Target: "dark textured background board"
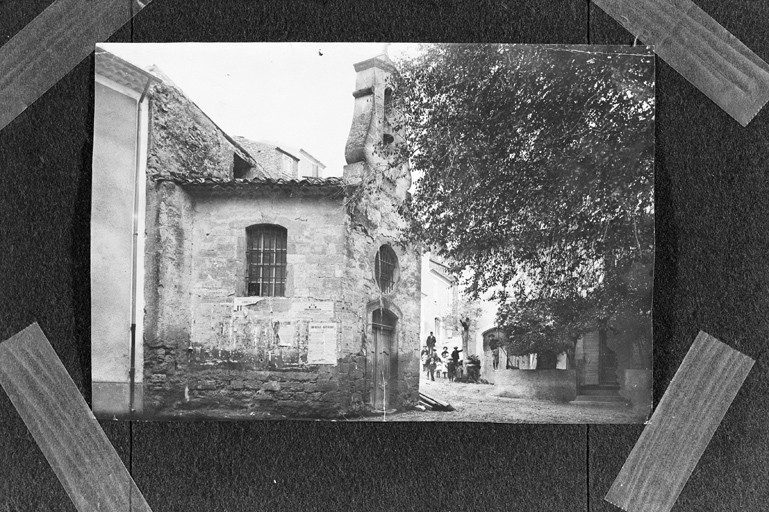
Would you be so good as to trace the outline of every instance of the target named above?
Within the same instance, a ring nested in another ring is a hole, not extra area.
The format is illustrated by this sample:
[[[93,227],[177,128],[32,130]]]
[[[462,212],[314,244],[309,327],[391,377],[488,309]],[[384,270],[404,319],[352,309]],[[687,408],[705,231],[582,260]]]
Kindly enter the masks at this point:
[[[753,359],[701,331],[697,336],[616,479],[604,499],[628,512],[668,512],[672,507],[753,365]]]
[[[32,324],[8,340],[0,344],[0,384],[26,425],[79,512],[151,512],[123,463],[48,341],[38,324]]]
[[[642,431],[643,426],[322,423],[318,422],[252,423],[135,423],[102,421],[102,426],[154,511],[325,510],[619,510],[602,500]],[[678,500],[674,510],[761,510],[769,500],[769,373],[765,355],[769,321],[769,113],[763,110],[745,129],[658,58],[657,65],[657,148],[656,152],[657,252],[655,267],[655,397],[660,398],[698,331],[704,330],[757,361]],[[93,58],[84,61],[0,133],[0,339],[5,339],[37,320],[83,395],[90,401],[90,350],[89,245],[93,80]],[[109,41],[264,41],[358,40],[632,44],[630,34],[598,8],[582,0],[383,2],[322,1],[284,2],[154,0]],[[75,510],[8,398],[0,392],[0,510]],[[696,3],[761,57],[769,61],[769,3],[746,0],[700,0]],[[6,41],[52,2],[12,0],[0,3],[0,43]]]
[[[3,99],[0,109],[0,129],[4,128],[7,124],[54,84],[68,71],[92,52],[93,45],[110,36],[130,19],[136,9],[128,0],[59,0],[51,5],[34,23],[29,24],[23,33],[0,46],[0,69],[4,70],[0,77],[0,95]],[[28,46],[31,40],[44,47],[45,51],[30,52]]]
[[[690,0],[592,0],[598,6],[645,44],[655,47],[655,53],[738,121],[742,126],[746,126],[769,99],[769,65],[748,48],[738,39],[733,37],[727,30]]]

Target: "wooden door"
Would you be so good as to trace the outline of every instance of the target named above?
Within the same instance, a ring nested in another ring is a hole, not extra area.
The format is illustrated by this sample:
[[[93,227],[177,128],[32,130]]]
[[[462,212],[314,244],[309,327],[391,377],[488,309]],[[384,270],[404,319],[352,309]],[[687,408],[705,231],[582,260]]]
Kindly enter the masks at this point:
[[[374,360],[372,376],[373,388],[372,404],[376,410],[386,410],[391,406],[392,387],[396,370],[394,362],[396,360],[394,339],[397,318],[386,310],[376,310],[372,316],[372,326],[374,341]]]

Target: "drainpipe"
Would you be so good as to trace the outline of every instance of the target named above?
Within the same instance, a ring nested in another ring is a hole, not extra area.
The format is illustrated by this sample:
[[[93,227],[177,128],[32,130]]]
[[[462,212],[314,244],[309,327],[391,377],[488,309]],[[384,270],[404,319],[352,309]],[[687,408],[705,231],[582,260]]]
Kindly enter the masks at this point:
[[[137,105],[135,166],[134,183],[133,212],[132,262],[131,281],[131,310],[130,343],[129,391],[129,413],[134,414],[136,360],[136,335],[137,309],[136,305],[137,285],[137,271],[138,251],[138,242],[139,228],[138,224],[141,164],[140,160],[142,139],[141,127],[144,102],[152,79],[148,78],[143,91]]]

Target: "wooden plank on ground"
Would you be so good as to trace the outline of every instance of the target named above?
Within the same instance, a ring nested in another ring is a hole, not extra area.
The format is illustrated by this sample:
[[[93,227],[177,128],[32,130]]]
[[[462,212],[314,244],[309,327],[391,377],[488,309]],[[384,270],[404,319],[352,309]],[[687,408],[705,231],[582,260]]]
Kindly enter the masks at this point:
[[[662,512],[671,509],[754,363],[753,359],[731,348],[701,331],[696,338],[647,425],[605,498],[609,502],[627,511]]]
[[[444,401],[428,395],[422,392],[419,393],[420,400],[434,409],[437,410],[453,411],[454,409],[449,402]]]
[[[0,345],[0,383],[18,412],[79,512],[93,511],[110,512],[151,512],[149,507],[118,455],[43,333],[37,324],[33,324]]]

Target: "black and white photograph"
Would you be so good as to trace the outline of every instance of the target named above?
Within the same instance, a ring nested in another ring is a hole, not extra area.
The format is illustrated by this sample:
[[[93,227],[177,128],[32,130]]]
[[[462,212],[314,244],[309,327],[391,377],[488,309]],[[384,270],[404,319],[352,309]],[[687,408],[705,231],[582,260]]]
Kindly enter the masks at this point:
[[[655,245],[654,169],[655,109],[654,53],[648,46],[541,45],[458,43],[105,43],[96,45],[91,228],[91,365],[93,413],[102,419],[211,420],[456,421],[461,422],[579,424],[644,423],[652,413],[652,292]]]

